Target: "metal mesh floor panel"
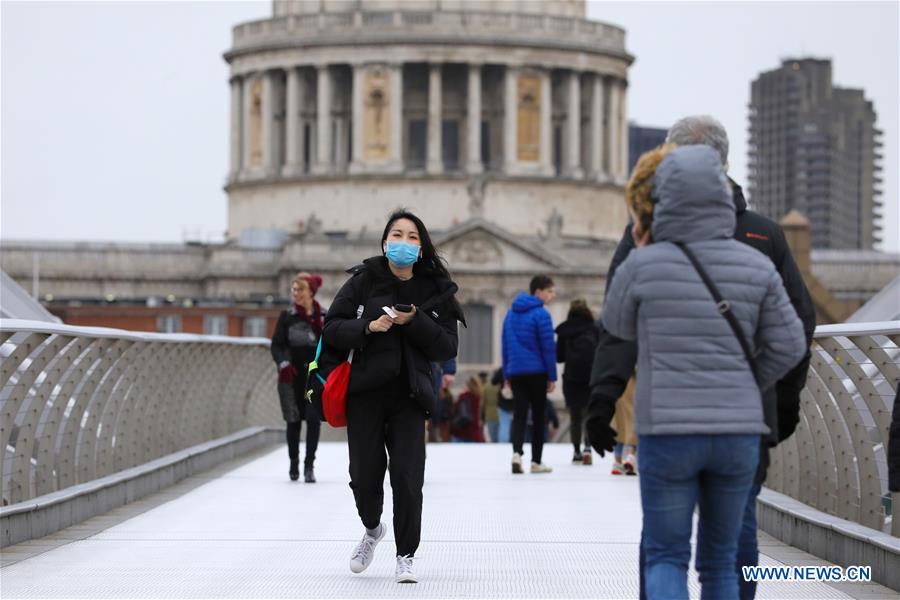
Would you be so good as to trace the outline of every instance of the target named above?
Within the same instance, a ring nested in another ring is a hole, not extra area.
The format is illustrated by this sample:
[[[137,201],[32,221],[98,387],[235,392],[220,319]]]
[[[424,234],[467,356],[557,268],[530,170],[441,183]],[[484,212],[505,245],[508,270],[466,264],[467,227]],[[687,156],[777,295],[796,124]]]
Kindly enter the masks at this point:
[[[389,530],[368,570],[359,576],[349,573],[349,555],[363,533],[348,485],[346,445],[335,443],[320,446],[316,485],[288,482],[286,451],[281,448],[212,480],[162,505],[99,533],[3,568],[0,590],[5,598],[86,597],[233,598],[636,598],[638,591],[639,494],[637,478],[609,476],[610,461],[599,461],[591,467],[570,464],[569,445],[545,446],[545,461],[556,468],[552,475],[510,474],[508,445],[429,445],[428,450],[422,544],[417,552],[416,571],[422,583],[402,586],[393,581],[394,555],[389,484],[386,488],[384,518]],[[760,583],[758,598],[853,598],[822,583]],[[691,572],[691,597],[700,596],[696,576]],[[781,544],[771,538],[762,539],[761,551]],[[761,565],[782,564],[763,554]],[[879,586],[867,586],[871,593],[891,592]],[[823,562],[806,554],[809,565]]]

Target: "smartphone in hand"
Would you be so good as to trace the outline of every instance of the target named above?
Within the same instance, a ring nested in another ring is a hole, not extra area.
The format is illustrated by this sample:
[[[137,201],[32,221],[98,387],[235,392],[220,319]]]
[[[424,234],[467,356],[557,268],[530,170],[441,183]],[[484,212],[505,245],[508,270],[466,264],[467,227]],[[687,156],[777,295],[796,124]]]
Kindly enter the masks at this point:
[[[412,305],[410,304],[396,304],[392,307],[397,311],[400,312],[407,313],[412,311]]]

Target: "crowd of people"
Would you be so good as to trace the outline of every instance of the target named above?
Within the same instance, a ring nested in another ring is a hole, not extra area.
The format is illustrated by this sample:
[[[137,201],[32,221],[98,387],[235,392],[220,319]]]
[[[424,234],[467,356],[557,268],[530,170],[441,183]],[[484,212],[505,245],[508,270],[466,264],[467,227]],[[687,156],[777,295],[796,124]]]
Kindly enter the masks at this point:
[[[758,564],[756,500],[768,466],[768,451],[793,433],[799,419],[799,395],[805,384],[815,320],[813,304],[778,224],[749,210],[739,185],[727,176],[728,137],[713,117],[684,117],[669,130],[666,144],[641,156],[626,187],[625,200],[631,219],[609,265],[602,314],[594,315],[586,298],[571,301],[566,320],[554,328],[548,306],[557,295],[553,278],[540,273],[513,300],[502,326],[502,364],[492,373],[482,372],[456,382],[457,323],[466,324],[455,285],[422,220],[404,209],[391,214],[385,226],[379,254],[354,267],[326,313],[314,299],[322,278],[302,272],[291,283],[293,306],[280,316],[272,341],[272,356],[278,368],[278,390],[287,431],[290,479],[299,479],[299,440],[302,421],[308,423],[303,479],[311,484],[321,417],[307,400],[309,363],[322,352],[318,367],[356,352],[346,393],[350,484],[364,533],[349,562],[354,574],[367,569],[388,526],[382,521],[384,474],[390,473],[398,582],[416,582],[413,560],[420,541],[426,441],[512,444],[511,473],[525,474],[525,444],[530,444],[530,473],[549,474],[554,468],[543,460],[543,445],[561,425],[549,397],[556,390],[560,363],[573,463],[591,465],[595,454],[613,453],[613,475],[638,475],[643,515],[640,564],[641,598],[686,598],[694,512],[699,511],[696,564],[704,598],[753,599],[756,585],[740,577],[741,567]],[[900,467],[892,465],[891,486],[898,487]],[[900,450],[892,443],[889,454],[900,463]]]

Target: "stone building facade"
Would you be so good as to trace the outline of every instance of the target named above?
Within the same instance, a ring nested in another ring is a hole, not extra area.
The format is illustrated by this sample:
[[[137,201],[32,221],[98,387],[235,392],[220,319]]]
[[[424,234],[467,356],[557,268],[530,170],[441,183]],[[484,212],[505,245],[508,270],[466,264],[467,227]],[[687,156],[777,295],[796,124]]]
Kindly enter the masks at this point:
[[[619,27],[585,19],[584,0],[381,0],[276,2],[273,18],[235,26],[232,47],[224,54],[231,71],[231,160],[226,189],[229,197],[228,237],[236,239],[249,230],[303,231],[312,220],[325,232],[355,234],[364,229],[381,229],[383,216],[401,204],[421,214],[432,228],[445,231],[472,218],[483,218],[516,235],[533,235],[553,213],[562,217],[564,236],[618,237],[627,218],[620,198],[627,171],[626,89],[628,68],[633,59],[625,49],[625,32]]]

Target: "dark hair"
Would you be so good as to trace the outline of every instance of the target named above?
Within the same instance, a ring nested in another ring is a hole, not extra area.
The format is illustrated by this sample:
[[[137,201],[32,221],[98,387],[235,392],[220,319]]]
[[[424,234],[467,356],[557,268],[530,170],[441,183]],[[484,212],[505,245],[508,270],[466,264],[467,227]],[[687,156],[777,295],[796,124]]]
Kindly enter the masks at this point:
[[[554,286],[554,282],[549,276],[542,274],[538,274],[533,277],[530,282],[529,288],[532,295],[537,291],[546,289]]]
[[[571,319],[574,317],[584,317],[592,321],[594,320],[593,314],[585,300],[581,298],[577,298],[570,303],[567,319]]]
[[[422,220],[405,208],[401,208],[394,211],[389,217],[381,238],[382,244],[386,241],[391,228],[398,219],[408,219],[414,223],[418,231],[422,257],[413,265],[413,273],[418,274],[425,274],[452,279],[446,265],[445,260],[439,255]]]

